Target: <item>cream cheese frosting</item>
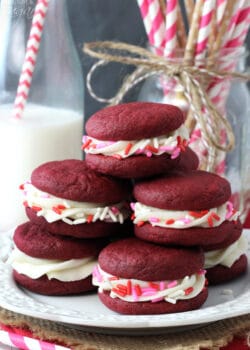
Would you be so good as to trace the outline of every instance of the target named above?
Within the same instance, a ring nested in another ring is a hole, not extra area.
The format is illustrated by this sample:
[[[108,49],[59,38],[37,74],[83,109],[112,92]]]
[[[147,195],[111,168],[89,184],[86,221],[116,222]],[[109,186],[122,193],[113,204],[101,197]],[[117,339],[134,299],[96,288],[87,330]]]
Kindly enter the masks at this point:
[[[37,279],[45,275],[46,275],[49,280],[54,279],[64,282],[78,281],[86,278],[92,274],[93,269],[97,262],[96,258],[92,257],[85,258],[81,259],[73,259],[65,261],[54,259],[45,259],[35,258],[27,255],[15,247],[8,261],[8,262],[12,267],[15,270],[19,273],[27,276],[32,279]]]
[[[190,276],[186,276],[182,279],[169,281],[158,281],[150,282],[133,279],[118,278],[102,270],[99,265],[96,265],[93,271],[93,277],[92,281],[93,285],[98,286],[98,292],[110,291],[110,298],[117,298],[129,302],[145,302],[147,301],[156,302],[164,300],[167,302],[174,304],[179,300],[184,300],[196,297],[203,289],[205,285],[205,271],[203,270],[197,272],[197,273]]]
[[[36,211],[37,215],[45,218],[50,223],[61,220],[68,224],[73,225],[95,222],[99,220],[107,222],[117,222],[122,224],[129,215],[129,211],[126,207],[125,202],[117,203],[112,205],[108,205],[104,203],[93,203],[72,201],[60,198],[39,190],[28,181],[21,186],[23,191],[24,199],[24,205],[29,207]]]
[[[83,138],[83,148],[86,153],[93,154],[101,154],[107,156],[111,156],[116,157],[122,159],[135,155],[143,154],[149,157],[153,155],[160,155],[166,153],[170,154],[172,159],[174,159],[178,157],[182,149],[186,147],[189,136],[188,130],[183,124],[181,127],[167,135],[145,139],[125,141],[126,140],[114,141],[102,141],[85,135]]]
[[[234,243],[223,249],[213,250],[214,251],[205,252],[205,267],[206,269],[211,268],[217,265],[221,265],[225,266],[229,268],[240,258],[240,256],[246,253],[248,248],[248,242],[245,236],[241,235],[241,237],[236,241]]]
[[[131,203],[131,207],[134,212],[133,216],[133,220],[134,224],[138,225],[142,225],[146,222],[148,222],[153,226],[157,226],[167,228],[173,228],[180,229],[194,227],[211,227],[218,226],[226,220],[233,221],[238,219],[239,213],[234,210],[231,202],[227,202],[219,207],[201,211],[183,211],[160,209],[153,207],[145,205],[139,202]]]

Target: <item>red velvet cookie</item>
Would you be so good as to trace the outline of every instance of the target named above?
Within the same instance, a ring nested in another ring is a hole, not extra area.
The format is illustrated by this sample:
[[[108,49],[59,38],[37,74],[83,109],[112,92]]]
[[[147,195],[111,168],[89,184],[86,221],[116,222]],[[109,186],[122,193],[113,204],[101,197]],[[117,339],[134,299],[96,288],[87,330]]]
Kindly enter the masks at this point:
[[[201,250],[197,248],[171,248],[157,245],[143,241],[133,237],[116,241],[110,244],[103,249],[99,255],[98,263],[93,272],[93,284],[99,286],[99,296],[102,302],[108,307],[116,312],[128,314],[150,314],[176,312],[191,310],[200,307],[205,301],[207,297],[207,291],[205,287],[205,280],[203,268],[204,260],[204,256]]]
[[[127,219],[129,214],[128,207],[126,202],[130,196],[131,190],[131,183],[126,180],[122,180],[100,174],[95,172],[87,167],[85,161],[77,160],[71,160],[55,161],[42,164],[31,173],[31,182],[27,182],[21,186],[24,196],[24,203],[28,218],[33,222],[40,225],[53,234],[58,234],[71,236],[79,238],[92,238],[119,234],[123,222]]]
[[[86,153],[86,161],[89,167],[99,172],[112,175],[123,178],[133,178],[148,177],[157,174],[164,173],[174,167],[177,168],[180,161],[180,154],[184,151],[182,158],[185,158],[185,153],[185,149],[187,145],[188,132],[184,125],[184,118],[181,110],[175,106],[164,104],[144,102],[132,102],[105,108],[99,111],[89,118],[86,124],[86,130],[87,134],[83,139],[83,148]],[[182,160],[182,166],[186,167],[187,161]],[[186,157],[192,157],[189,152],[187,152]],[[196,166],[195,161],[192,165]]]
[[[152,157],[146,157],[142,155],[139,155],[135,157],[130,157],[125,160],[121,160],[114,157],[112,157],[101,155],[86,154],[86,161],[91,169],[99,171],[104,174],[111,174],[111,170],[113,176],[124,178],[144,178],[160,174],[165,173],[171,170],[181,170],[185,171],[190,170],[194,170],[198,168],[199,161],[197,156],[188,146],[185,151],[181,152],[179,157],[175,159],[171,159],[167,153],[158,156]]]
[[[224,241],[234,232],[239,235],[243,227],[237,219],[237,214],[229,201],[231,193],[230,185],[227,180],[214,174],[198,170],[194,170],[187,172],[173,172],[157,178],[139,181],[134,185],[134,195],[136,202],[131,205],[134,212],[135,235],[144,240],[166,245],[180,245],[187,246],[200,245],[204,246],[212,244],[216,244]]]
[[[247,248],[247,242],[246,238],[242,235],[235,232],[220,244],[210,245],[204,247],[205,259],[205,267],[207,271],[207,275],[206,276],[210,284],[218,284],[230,281],[241,275],[246,272],[247,268],[247,258],[246,254]]]
[[[56,235],[52,235],[38,226],[28,222],[17,227],[14,234],[14,238],[15,248],[11,258],[14,278],[19,284],[28,289],[37,293],[49,295],[55,295],[78,294],[96,289],[91,282],[91,277],[93,268],[96,263],[98,254],[107,242],[102,239],[96,240],[82,240]]]

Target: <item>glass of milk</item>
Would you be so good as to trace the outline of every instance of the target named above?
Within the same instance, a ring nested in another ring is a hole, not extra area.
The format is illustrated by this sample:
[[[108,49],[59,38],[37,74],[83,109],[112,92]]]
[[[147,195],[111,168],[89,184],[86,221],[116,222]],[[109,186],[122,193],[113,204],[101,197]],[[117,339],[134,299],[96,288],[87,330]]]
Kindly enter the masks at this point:
[[[67,159],[71,158],[82,159],[81,142],[83,127],[83,82],[80,62],[72,38],[68,20],[65,0],[50,0],[40,48],[27,104],[21,119],[14,119],[13,114],[13,107],[19,79],[25,54],[25,49],[32,19],[33,11],[31,2],[17,2],[13,0],[0,0],[0,117],[0,209],[1,214],[0,225],[0,232],[6,231],[27,220],[22,202],[19,186],[25,181],[30,179],[31,173],[35,167],[47,161]]]

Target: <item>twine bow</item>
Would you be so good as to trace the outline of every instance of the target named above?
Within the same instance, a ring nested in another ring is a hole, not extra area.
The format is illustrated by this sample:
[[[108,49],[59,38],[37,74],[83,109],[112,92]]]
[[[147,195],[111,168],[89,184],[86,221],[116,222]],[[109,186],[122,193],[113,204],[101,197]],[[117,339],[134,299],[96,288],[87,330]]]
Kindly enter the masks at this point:
[[[230,124],[226,118],[222,116],[212,103],[205,89],[208,83],[212,79],[235,78],[249,80],[250,78],[248,75],[235,72],[217,71],[213,69],[208,69],[188,64],[188,62],[180,62],[172,60],[167,61],[166,58],[157,55],[143,48],[125,43],[104,41],[102,42],[93,42],[84,44],[84,52],[89,55],[100,60],[92,66],[87,76],[87,86],[91,96],[100,102],[104,102],[113,105],[120,103],[128,91],[142,81],[152,76],[158,75],[168,78],[174,78],[179,85],[183,87],[183,92],[190,106],[193,115],[196,121],[200,126],[203,138],[208,148],[209,156],[207,170],[212,170],[214,165],[215,149],[227,152],[233,149],[235,143],[234,134]],[[93,91],[91,82],[94,73],[98,67],[105,65],[110,62],[116,62],[137,67],[134,72],[126,78],[116,95],[109,99],[105,99],[98,96]],[[225,130],[227,138],[226,142],[222,145],[220,131]]]

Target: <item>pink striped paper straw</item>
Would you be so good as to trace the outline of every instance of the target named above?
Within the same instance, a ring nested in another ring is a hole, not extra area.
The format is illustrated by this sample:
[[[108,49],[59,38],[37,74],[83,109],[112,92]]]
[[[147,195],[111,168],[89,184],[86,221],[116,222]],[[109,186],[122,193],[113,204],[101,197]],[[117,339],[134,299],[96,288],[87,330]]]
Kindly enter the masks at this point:
[[[71,350],[70,348],[63,346],[43,341],[29,337],[18,334],[13,332],[2,330],[0,330],[0,342],[6,345],[13,347],[15,347],[21,350]]]
[[[140,10],[144,25],[148,38],[150,45],[156,48],[156,53],[160,53],[165,45],[165,37],[164,39],[165,31],[165,25],[164,20],[158,0],[137,0],[138,5]],[[162,49],[158,51],[157,49]]]
[[[203,6],[202,10],[202,14],[200,20],[198,31],[198,35],[195,50],[195,59],[198,63],[198,64],[203,62],[200,61],[204,59],[207,52],[209,35],[211,29],[212,19],[213,14],[215,7],[215,0],[205,0]]]
[[[28,98],[34,70],[38,53],[46,15],[48,7],[49,0],[38,0],[36,5],[34,14],[30,33],[27,45],[25,58],[18,86],[16,98],[14,104],[14,116],[17,118],[21,118]]]
[[[167,57],[174,57],[177,44],[177,20],[178,0],[167,0],[166,3],[166,28],[165,41],[166,41],[165,45],[164,56]]]
[[[238,11],[235,17],[237,18],[233,21],[232,28],[233,26],[232,34],[229,39],[225,42],[224,48],[234,48],[238,46],[241,46],[244,42],[246,34],[248,30],[248,27],[250,23],[250,5],[249,0],[248,0],[244,2],[244,5],[242,9]]]
[[[223,17],[227,2],[227,0],[216,0],[216,21],[218,25],[220,25],[221,21]]]

